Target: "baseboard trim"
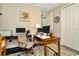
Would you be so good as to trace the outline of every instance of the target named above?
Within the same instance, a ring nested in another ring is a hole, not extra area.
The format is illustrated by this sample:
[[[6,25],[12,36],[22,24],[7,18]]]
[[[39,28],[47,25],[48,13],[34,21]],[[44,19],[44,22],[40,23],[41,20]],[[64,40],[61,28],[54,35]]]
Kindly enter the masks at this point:
[[[79,55],[79,51],[76,50],[67,46],[63,45],[60,46],[63,47]]]

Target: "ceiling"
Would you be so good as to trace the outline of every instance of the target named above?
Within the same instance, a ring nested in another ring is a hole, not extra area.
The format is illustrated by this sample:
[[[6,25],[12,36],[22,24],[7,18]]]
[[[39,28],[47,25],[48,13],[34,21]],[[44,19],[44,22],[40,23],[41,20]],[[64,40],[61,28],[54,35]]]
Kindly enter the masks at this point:
[[[34,5],[41,8],[42,10],[47,12],[61,4],[62,3],[33,3]]]

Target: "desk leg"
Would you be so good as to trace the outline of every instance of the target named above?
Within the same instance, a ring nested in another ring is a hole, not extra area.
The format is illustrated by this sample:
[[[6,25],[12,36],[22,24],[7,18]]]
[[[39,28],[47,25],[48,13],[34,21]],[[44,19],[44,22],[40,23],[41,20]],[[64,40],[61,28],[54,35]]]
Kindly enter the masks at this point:
[[[44,47],[44,56],[47,56],[47,50],[45,44]]]
[[[58,51],[60,57],[60,38],[58,41]]]

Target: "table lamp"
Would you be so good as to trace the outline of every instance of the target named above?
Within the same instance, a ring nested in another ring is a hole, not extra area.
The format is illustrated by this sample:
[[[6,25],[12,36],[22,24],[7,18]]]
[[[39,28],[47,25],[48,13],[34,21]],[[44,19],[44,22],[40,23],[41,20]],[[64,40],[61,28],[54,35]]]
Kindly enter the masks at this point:
[[[36,24],[37,32],[35,33],[38,33],[38,29],[41,28],[40,24]]]

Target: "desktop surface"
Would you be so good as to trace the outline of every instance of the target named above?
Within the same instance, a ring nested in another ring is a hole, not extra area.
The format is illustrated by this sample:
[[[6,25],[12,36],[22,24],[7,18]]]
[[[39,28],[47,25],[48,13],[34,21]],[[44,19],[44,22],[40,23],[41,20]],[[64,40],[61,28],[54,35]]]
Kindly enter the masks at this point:
[[[42,39],[46,39],[51,37],[50,36],[44,35],[37,35],[35,36]]]

